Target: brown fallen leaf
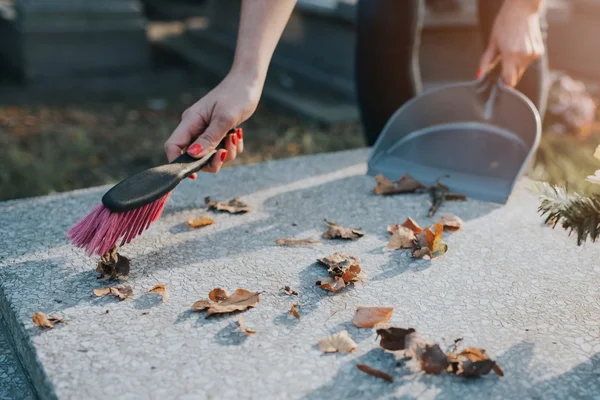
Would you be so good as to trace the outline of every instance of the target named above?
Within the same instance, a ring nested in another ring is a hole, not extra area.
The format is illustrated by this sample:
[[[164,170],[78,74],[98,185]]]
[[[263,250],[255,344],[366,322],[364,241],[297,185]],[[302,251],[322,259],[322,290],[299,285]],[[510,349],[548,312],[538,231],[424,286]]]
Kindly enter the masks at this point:
[[[342,277],[337,276],[335,277],[328,277],[321,279],[316,282],[317,285],[326,290],[332,292],[336,292],[342,289],[346,286],[346,282],[344,281]]]
[[[446,253],[448,248],[446,244],[442,242],[443,228],[442,223],[436,223],[434,227],[435,232],[434,234],[429,227],[424,230],[416,237],[412,253],[412,258],[436,258]]]
[[[419,226],[419,224],[410,217],[408,217],[404,223],[401,225],[411,230],[416,235],[417,235],[422,232],[423,229]]]
[[[115,279],[126,280],[130,272],[130,261],[127,257],[120,255],[117,251],[117,245],[103,255],[97,265],[96,272],[100,273],[99,279],[107,279],[111,280]]]
[[[47,316],[41,312],[37,312],[33,314],[32,319],[33,323],[37,326],[50,329],[54,328],[56,323],[64,323],[64,320],[59,317],[53,315]]]
[[[465,377],[475,377],[487,374],[493,370],[498,376],[503,377],[504,375],[503,371],[494,361],[489,358],[484,349],[469,347],[457,354],[455,353],[448,354],[448,359],[455,374]]]
[[[430,195],[431,201],[431,206],[428,213],[428,217],[433,217],[442,205],[444,201],[464,201],[467,199],[465,195],[450,192],[449,188],[442,184],[438,180],[435,184],[426,189]]]
[[[338,352],[345,353],[349,353],[353,351],[357,348],[357,345],[348,334],[347,330],[344,330],[332,335],[319,341],[318,346],[319,350],[324,353],[333,353]]]
[[[356,326],[359,328],[372,328],[379,324],[385,323],[389,321],[393,313],[394,309],[393,307],[365,307],[361,306],[356,309],[352,322]]]
[[[247,204],[243,202],[238,198],[235,198],[225,203],[221,203],[211,200],[210,197],[205,197],[205,203],[209,210],[222,211],[228,212],[233,214],[251,212],[251,207]]]
[[[323,238],[331,240],[332,239],[338,239],[355,240],[365,235],[359,229],[347,228],[341,226],[336,224],[336,223],[325,220],[329,228],[322,235]]]
[[[282,289],[282,291],[287,295],[292,296],[298,296],[298,292],[290,287],[290,286],[285,285]]]
[[[259,292],[251,292],[244,289],[238,288],[233,294],[225,298],[222,297],[225,292],[223,289],[215,290],[211,291],[212,296],[211,297],[215,299],[222,299],[222,300],[216,302],[212,302],[209,300],[200,300],[194,303],[191,308],[196,311],[202,311],[206,310],[206,317],[217,314],[221,314],[247,310],[249,308],[253,308],[259,303]]]
[[[387,381],[391,383],[393,383],[394,382],[393,377],[386,373],[382,371],[376,369],[364,364],[358,364],[357,367],[358,369],[367,374]]]
[[[216,302],[221,302],[227,299],[229,296],[228,292],[225,289],[221,288],[216,288],[210,291],[208,296],[211,301]]]
[[[337,252],[331,255],[317,260],[320,263],[328,267],[328,271],[331,276],[342,276],[349,267],[353,265],[358,265],[360,261],[358,257],[349,255],[341,252]]]
[[[358,257],[348,255],[344,253],[337,252],[325,258],[318,259],[318,262],[328,267],[329,277],[318,280],[317,285],[326,290],[333,292],[337,292],[350,283],[358,281],[364,276],[358,263],[359,261]]]
[[[245,322],[242,315],[239,315],[237,319],[238,325],[238,332],[243,333],[249,335],[251,335],[256,333],[255,331],[250,329],[245,326]]]
[[[213,219],[203,216],[201,216],[197,218],[188,218],[187,222],[190,227],[194,228],[198,228],[208,226],[214,224],[215,221]]]
[[[128,285],[124,285],[120,286],[116,286],[94,289],[93,292],[96,296],[101,297],[111,294],[117,298],[122,301],[132,296],[133,294],[133,290],[132,286]]]
[[[463,223],[462,219],[452,214],[448,213],[441,215],[439,222],[442,224],[444,230],[453,232],[458,230],[462,228]]]
[[[414,193],[420,190],[425,188],[423,185],[407,174],[403,175],[397,182],[393,182],[385,177],[381,174],[378,174],[375,178],[377,184],[373,190],[374,194],[379,195],[390,195],[406,193]]]
[[[169,295],[167,290],[165,284],[156,284],[152,289],[147,292],[150,294],[159,294],[162,298],[162,302],[165,303],[168,301]]]
[[[305,238],[307,239],[278,239],[276,240],[276,244],[280,246],[309,246],[321,243],[318,240],[310,238]]]
[[[406,349],[406,337],[410,335],[416,331],[412,328],[404,329],[405,328],[392,327],[387,328],[383,328],[376,331],[377,335],[381,337],[380,346],[384,349],[390,351],[398,351]]]
[[[403,226],[399,225],[394,225],[387,228],[389,232],[391,229],[392,235],[386,247],[391,250],[406,249],[411,249],[414,245],[415,235],[412,230]]]
[[[450,365],[446,355],[443,351],[438,344],[426,344],[425,351],[421,355],[419,360],[421,369],[427,374],[439,374],[447,370]]]
[[[297,304],[293,304],[290,309],[290,314],[297,319],[300,319],[300,316],[298,311],[297,310]]]

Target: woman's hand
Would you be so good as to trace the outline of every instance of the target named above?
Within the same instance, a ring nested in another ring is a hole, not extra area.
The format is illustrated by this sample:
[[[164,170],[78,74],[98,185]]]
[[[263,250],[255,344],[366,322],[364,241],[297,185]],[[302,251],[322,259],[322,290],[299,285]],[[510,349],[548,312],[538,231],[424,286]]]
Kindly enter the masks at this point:
[[[542,34],[540,27],[539,14],[542,0],[505,0],[498,14],[494,23],[487,48],[481,58],[478,76],[487,71],[497,56],[501,56],[502,68],[502,77],[505,84],[514,88],[530,63],[543,55],[545,50]]]
[[[164,146],[169,162],[181,155],[183,151],[196,158],[202,158],[207,152],[216,147],[225,136],[229,130],[236,127],[249,118],[255,111],[261,94],[263,83],[262,79],[251,79],[251,74],[238,73],[232,71],[220,84],[183,113],[181,122],[166,142]],[[206,166],[203,170],[207,172],[218,172],[224,163],[235,159],[237,155],[243,151],[243,133],[241,129],[237,129],[235,134],[231,135],[225,144],[225,148],[218,151],[210,164]]]

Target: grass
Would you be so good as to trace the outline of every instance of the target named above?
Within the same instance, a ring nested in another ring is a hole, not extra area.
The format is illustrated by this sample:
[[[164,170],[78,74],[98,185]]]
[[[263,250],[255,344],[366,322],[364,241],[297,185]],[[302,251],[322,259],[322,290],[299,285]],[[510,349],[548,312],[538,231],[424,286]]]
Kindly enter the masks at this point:
[[[117,182],[130,174],[161,163],[165,161],[162,144],[179,122],[180,114],[193,99],[185,94],[174,98],[133,102],[70,104],[55,106],[2,106],[0,112],[0,201],[40,195]],[[325,127],[261,106],[253,117],[243,125],[245,132],[245,151],[232,165],[251,163],[306,154],[356,148],[364,146],[359,124],[353,123]],[[555,184],[567,185],[569,189],[587,195],[595,188],[583,179],[600,167],[600,161],[593,158],[593,153],[600,140],[592,134],[589,139],[583,140],[547,134],[543,139],[531,177]]]

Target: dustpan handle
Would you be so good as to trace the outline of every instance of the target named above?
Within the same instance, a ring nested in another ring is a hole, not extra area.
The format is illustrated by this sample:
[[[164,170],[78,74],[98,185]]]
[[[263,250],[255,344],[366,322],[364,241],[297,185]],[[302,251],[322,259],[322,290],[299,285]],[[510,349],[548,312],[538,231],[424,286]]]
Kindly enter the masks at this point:
[[[480,78],[476,81],[478,97],[482,104],[486,104],[497,91],[495,89],[504,85],[501,77],[502,75],[502,63],[499,55],[490,65],[489,67]]]

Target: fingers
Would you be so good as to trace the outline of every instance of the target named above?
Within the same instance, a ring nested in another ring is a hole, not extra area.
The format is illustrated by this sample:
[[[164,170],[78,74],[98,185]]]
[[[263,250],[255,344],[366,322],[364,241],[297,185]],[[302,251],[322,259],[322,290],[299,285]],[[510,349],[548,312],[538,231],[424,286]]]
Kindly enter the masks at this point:
[[[502,69],[502,79],[505,85],[512,87],[516,86],[520,78],[520,73],[521,69],[519,65],[519,60],[514,57],[509,57],[503,60]]]
[[[476,79],[478,79],[484,74],[488,72],[498,53],[498,50],[493,40],[490,40],[488,46],[482,55],[480,59],[479,68],[476,75]]]
[[[181,121],[177,127],[165,143],[164,148],[169,162],[173,161],[176,158],[186,149],[192,140],[203,132],[205,128],[205,125],[202,119],[195,117],[193,112],[188,109],[183,113]]]
[[[236,133],[238,139],[237,148],[237,154],[243,153],[244,149],[243,130],[242,128],[237,128],[235,132],[235,135]]]
[[[210,163],[202,169],[204,172],[215,173],[219,172],[225,161],[228,156],[228,150],[224,149],[219,149],[215,154]]]

